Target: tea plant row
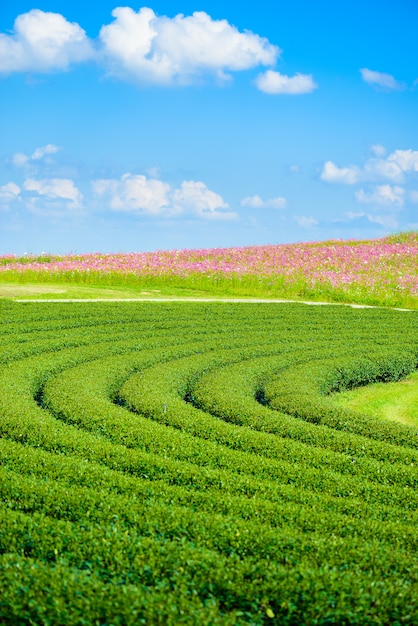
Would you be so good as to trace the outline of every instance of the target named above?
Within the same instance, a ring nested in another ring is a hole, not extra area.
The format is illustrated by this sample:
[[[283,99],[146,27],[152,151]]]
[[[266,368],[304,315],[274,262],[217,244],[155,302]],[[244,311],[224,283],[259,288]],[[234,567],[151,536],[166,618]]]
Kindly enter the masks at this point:
[[[418,430],[335,407],[330,393],[378,380],[399,380],[418,365],[417,313],[299,305],[149,303],[1,304],[0,359],[0,622],[20,624],[406,624],[418,621],[417,494]]]

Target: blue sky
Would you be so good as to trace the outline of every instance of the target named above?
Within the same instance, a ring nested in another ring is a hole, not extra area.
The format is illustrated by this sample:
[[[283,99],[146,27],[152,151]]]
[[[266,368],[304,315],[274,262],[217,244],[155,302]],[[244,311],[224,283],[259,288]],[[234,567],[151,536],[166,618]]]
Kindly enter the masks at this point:
[[[388,233],[418,228],[418,51],[416,45],[418,6],[416,0],[349,1],[319,0],[238,2],[210,0],[159,1],[125,5],[105,0],[93,5],[78,0],[26,2],[17,0],[0,8],[0,253],[120,251],[214,247],[383,236]]]

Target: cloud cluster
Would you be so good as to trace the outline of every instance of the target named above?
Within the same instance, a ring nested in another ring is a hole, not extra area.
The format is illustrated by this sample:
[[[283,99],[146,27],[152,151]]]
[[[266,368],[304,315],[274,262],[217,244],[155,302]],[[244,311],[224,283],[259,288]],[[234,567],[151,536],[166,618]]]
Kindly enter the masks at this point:
[[[284,209],[286,206],[286,199],[283,197],[277,197],[266,200],[263,200],[258,194],[253,196],[246,197],[241,200],[241,206],[250,208],[261,209],[265,208],[270,209]]]
[[[100,179],[92,182],[93,193],[98,197],[102,198],[109,208],[116,211],[133,212],[144,215],[153,216],[171,217],[181,215],[212,220],[227,220],[237,218],[237,213],[228,210],[228,205],[220,195],[210,190],[202,181],[183,181],[179,188],[174,189],[167,183],[157,179],[148,178],[144,175],[135,175],[128,173],[117,179]]]
[[[54,144],[47,144],[38,147],[30,154],[22,152],[15,153],[10,160],[10,164],[15,168],[15,174],[21,178],[20,184],[10,182],[0,188],[0,202],[7,203],[8,207],[16,206],[16,199],[30,212],[43,216],[62,216],[69,212],[78,213],[83,209],[83,195],[71,178],[56,175],[59,168],[51,157],[62,149]]]
[[[216,20],[202,10],[187,16],[180,14],[173,17],[159,16],[150,8],[142,7],[137,12],[127,6],[115,8],[112,12],[113,21],[101,28],[98,38],[94,40],[88,38],[84,30],[76,23],[69,22],[60,14],[34,9],[17,17],[12,34],[0,34],[0,75],[15,72],[44,72],[65,71],[73,64],[92,61],[104,67],[106,72],[110,75],[139,84],[146,83],[162,85],[183,85],[201,81],[202,76],[211,75],[220,81],[230,80],[232,72],[247,70],[261,66],[274,67],[282,51],[267,39],[247,30],[242,32],[224,19]],[[312,92],[317,87],[311,75],[297,74],[291,78],[270,69],[256,78],[255,84],[261,91],[272,94],[300,94]]]
[[[228,205],[221,196],[210,189],[201,181],[187,180],[175,187],[159,178],[155,168],[151,168],[149,175],[127,173],[118,178],[103,178],[90,181],[91,192],[86,199],[72,178],[56,176],[61,168],[46,161],[47,156],[55,153],[60,149],[52,143],[35,149],[32,154],[18,153],[13,156],[11,163],[22,180],[19,185],[12,181],[0,187],[0,208],[4,210],[13,206],[17,207],[16,200],[30,211],[39,215],[59,217],[69,213],[78,214],[82,211],[99,207],[118,212],[132,213],[141,216],[165,218],[183,217],[187,219],[218,220],[232,220],[238,218],[238,214],[230,210]]]
[[[350,212],[345,215],[349,221],[361,219],[391,229],[398,227],[398,215],[408,200],[412,202],[418,199],[418,195],[413,189],[408,193],[405,187],[418,171],[418,151],[410,149],[406,150],[398,149],[386,156],[386,149],[380,145],[372,145],[371,150],[373,156],[365,161],[362,167],[355,165],[339,167],[331,161],[327,161],[323,166],[320,177],[324,182],[358,186],[353,195],[357,203],[370,206],[368,212]]]

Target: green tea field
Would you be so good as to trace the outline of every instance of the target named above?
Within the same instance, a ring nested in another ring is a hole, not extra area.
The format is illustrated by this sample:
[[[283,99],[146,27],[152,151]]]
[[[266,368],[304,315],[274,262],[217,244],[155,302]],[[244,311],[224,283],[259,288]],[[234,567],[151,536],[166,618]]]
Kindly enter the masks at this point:
[[[418,367],[418,312],[299,304],[154,302],[20,303],[2,300],[0,312],[0,625],[135,626],[140,624],[365,626],[418,624],[418,427],[338,405],[333,399],[336,393],[372,383],[401,381]]]

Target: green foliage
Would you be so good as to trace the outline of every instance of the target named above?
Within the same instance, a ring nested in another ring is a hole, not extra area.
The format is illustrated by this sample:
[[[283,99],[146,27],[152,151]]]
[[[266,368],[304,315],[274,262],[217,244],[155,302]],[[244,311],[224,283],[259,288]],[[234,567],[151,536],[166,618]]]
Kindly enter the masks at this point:
[[[347,624],[410,624],[418,622],[417,494],[418,430],[336,407],[329,394],[375,381],[399,380],[418,367],[418,330],[416,313],[295,305],[149,303],[23,304],[2,303],[0,313],[0,623],[30,625],[231,624]]]

